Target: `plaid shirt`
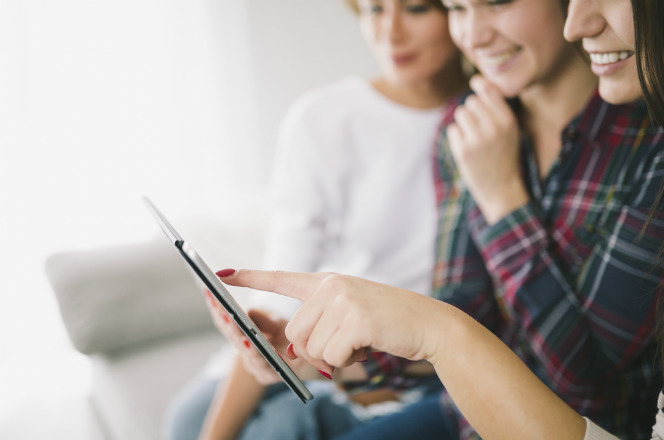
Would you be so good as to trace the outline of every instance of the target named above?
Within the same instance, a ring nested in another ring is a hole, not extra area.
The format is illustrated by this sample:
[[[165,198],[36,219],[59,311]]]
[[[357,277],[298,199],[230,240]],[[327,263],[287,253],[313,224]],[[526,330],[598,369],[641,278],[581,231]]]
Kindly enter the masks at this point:
[[[536,375],[574,409],[622,438],[649,440],[661,381],[654,338],[656,289],[664,279],[664,268],[655,265],[656,254],[664,241],[664,211],[658,208],[649,226],[643,229],[664,177],[664,131],[651,126],[644,103],[618,106],[609,105],[595,95],[582,112],[563,130],[561,153],[546,177],[540,180],[533,145],[522,135],[522,170],[530,201],[489,227],[460,179],[450,153],[444,129],[450,123],[456,103],[451,105],[441,129],[437,154],[436,188],[440,217],[433,295],[462,309],[501,337],[524,361]],[[462,417],[456,413],[465,439],[473,436]]]
[[[650,126],[646,107],[642,103],[618,106],[606,104],[596,95],[562,133],[562,151],[544,181],[540,179],[531,142],[522,135],[523,177],[532,198],[529,203],[489,227],[457,174],[444,131],[461,100],[451,103],[444,119],[436,147],[436,191],[439,207],[440,221],[433,295],[462,309],[501,337],[553,391],[579,412],[622,438],[648,439],[657,395],[662,384],[653,339],[656,288],[664,278],[663,268],[654,265],[655,257],[664,240],[664,212],[658,208],[647,229],[643,229],[664,175],[664,131]],[[405,378],[402,371],[409,361],[374,352],[364,366],[372,381],[363,383],[361,389],[384,386],[402,389],[416,385],[418,380]],[[446,411],[457,417],[462,438],[477,437],[447,397],[443,399]]]

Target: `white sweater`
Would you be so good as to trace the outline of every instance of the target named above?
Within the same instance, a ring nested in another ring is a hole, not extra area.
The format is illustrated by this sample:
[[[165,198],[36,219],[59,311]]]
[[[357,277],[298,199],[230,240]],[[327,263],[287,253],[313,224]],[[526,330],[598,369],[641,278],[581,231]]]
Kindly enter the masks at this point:
[[[441,110],[417,110],[394,103],[376,91],[366,79],[350,77],[307,93],[294,103],[282,124],[270,189],[270,201],[264,268],[307,272],[330,271],[358,276],[425,294],[430,294],[436,232],[436,219],[432,156],[433,143],[441,115]],[[283,306],[286,301],[268,295],[269,306],[289,314],[295,305]]]

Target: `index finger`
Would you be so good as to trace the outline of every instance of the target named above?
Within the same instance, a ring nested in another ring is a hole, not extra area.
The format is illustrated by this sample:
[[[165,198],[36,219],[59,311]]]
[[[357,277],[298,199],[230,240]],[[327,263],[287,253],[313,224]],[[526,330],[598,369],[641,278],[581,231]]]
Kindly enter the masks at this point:
[[[235,271],[225,276],[231,270],[227,270],[216,272],[223,282],[230,285],[277,293],[286,296],[304,301],[317,287],[320,283],[322,274],[303,273],[279,271],[247,270],[244,269]]]
[[[472,77],[470,81],[470,87],[482,101],[492,106],[497,106],[502,110],[510,110],[505,100],[505,98],[498,87],[482,76],[478,74]]]

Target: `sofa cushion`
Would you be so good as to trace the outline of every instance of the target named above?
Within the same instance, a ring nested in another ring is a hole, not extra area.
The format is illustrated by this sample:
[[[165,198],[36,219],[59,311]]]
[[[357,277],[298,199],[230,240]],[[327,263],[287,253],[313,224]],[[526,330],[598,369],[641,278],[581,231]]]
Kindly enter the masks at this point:
[[[151,344],[146,344],[138,349],[122,350],[109,355],[101,354],[92,356],[93,385],[91,393],[92,405],[102,428],[109,439],[153,440],[161,437],[159,433],[165,408],[175,394],[200,371],[213,353],[218,355],[221,348],[229,359],[233,351],[217,330],[200,332],[191,332],[181,337],[158,341]]]
[[[192,275],[171,244],[160,236],[149,242],[94,250],[65,252],[50,256],[45,263],[45,271],[55,293],[64,325],[75,348],[83,353],[88,354],[126,349],[135,345],[187,332],[214,328],[202,295]]]

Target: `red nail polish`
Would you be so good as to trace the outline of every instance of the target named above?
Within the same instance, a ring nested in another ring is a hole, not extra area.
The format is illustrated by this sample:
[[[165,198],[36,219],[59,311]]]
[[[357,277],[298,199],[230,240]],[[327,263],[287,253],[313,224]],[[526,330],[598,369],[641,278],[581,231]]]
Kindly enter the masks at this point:
[[[243,339],[243,343],[246,348],[248,349],[252,346],[251,345],[248,339]]]
[[[234,269],[223,269],[216,272],[216,275],[221,278],[226,277],[227,277],[234,274],[237,271]]]
[[[331,379],[331,375],[326,372],[321,370],[317,370],[319,373],[328,379]]]
[[[287,350],[287,356],[292,360],[297,359],[297,355],[294,353],[294,349],[292,343],[288,345]]]

